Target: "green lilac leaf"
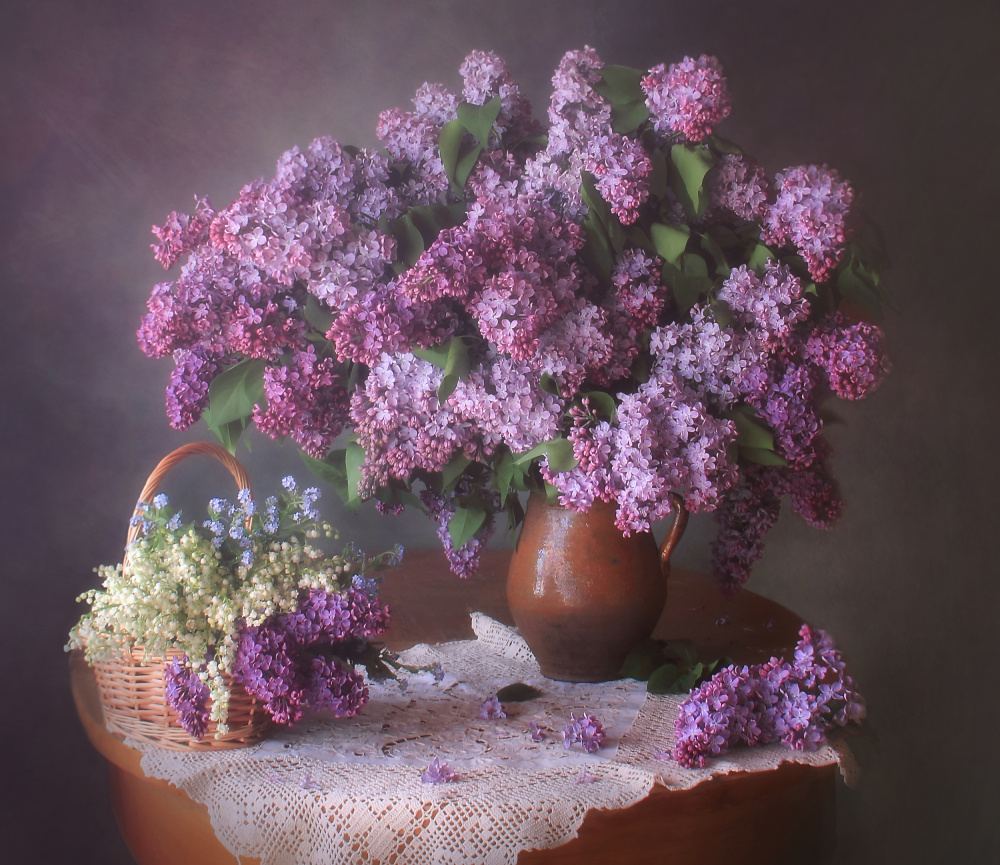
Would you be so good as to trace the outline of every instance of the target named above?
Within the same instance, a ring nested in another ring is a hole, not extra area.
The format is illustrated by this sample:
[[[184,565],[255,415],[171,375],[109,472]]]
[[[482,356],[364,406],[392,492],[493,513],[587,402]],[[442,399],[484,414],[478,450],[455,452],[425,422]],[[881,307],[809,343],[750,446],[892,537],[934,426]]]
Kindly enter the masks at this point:
[[[665,197],[668,188],[669,172],[667,165],[665,154],[659,148],[655,148],[651,154],[652,170],[648,179],[650,194],[656,198],[661,199]]]
[[[640,681],[647,681],[654,670],[663,664],[663,651],[661,646],[654,640],[648,638],[633,648],[626,657],[619,672],[620,677],[634,679]]]
[[[708,136],[706,140],[713,149],[723,154],[742,155],[744,152],[737,144],[714,133]]]
[[[438,391],[438,400],[443,403],[454,391],[460,379],[468,375],[470,368],[469,354],[467,342],[461,337],[453,337],[447,344],[448,348],[444,368],[444,375]]]
[[[407,215],[422,237],[425,247],[429,247],[437,238],[441,230],[462,224],[465,219],[465,207],[462,203],[455,205],[434,205],[412,206],[407,210]]]
[[[345,458],[345,465],[347,482],[348,504],[360,503],[361,499],[359,489],[362,479],[361,469],[365,461],[366,456],[364,448],[360,444],[353,442],[346,447]]]
[[[707,278],[709,273],[707,264],[702,256],[693,252],[687,252],[682,256],[681,267],[683,274],[690,277]]]
[[[735,423],[737,431],[737,444],[742,448],[758,449],[770,451],[774,451],[774,440],[773,433],[757,419],[752,410],[745,406],[741,406],[727,413],[727,417]]]
[[[666,642],[664,649],[665,652],[679,661],[684,668],[689,668],[697,662],[697,650],[692,640],[671,640]]]
[[[543,692],[537,688],[521,682],[517,682],[506,686],[498,690],[496,696],[501,703],[516,702],[523,702],[535,699],[541,696]]]
[[[504,450],[499,459],[495,467],[494,474],[494,483],[497,490],[500,495],[501,504],[505,506],[510,490],[511,484],[514,478],[515,468],[513,456],[509,450]]]
[[[702,247],[714,261],[716,266],[716,274],[725,278],[729,276],[731,269],[728,263],[725,253],[721,247],[710,234],[700,234],[700,242]]]
[[[478,106],[465,102],[459,104],[457,108],[457,121],[475,137],[483,149],[488,148],[489,138],[502,107],[501,100],[499,96],[482,105]]]
[[[325,460],[320,460],[308,455],[303,451],[299,451],[301,457],[311,472],[320,479],[330,484],[345,503],[349,503],[351,499],[349,491],[346,464],[346,449],[338,449],[331,452]]]
[[[692,690],[698,682],[702,675],[703,669],[703,664],[699,663],[680,675],[673,684],[673,693],[681,694],[686,693]]]
[[[690,227],[682,224],[674,225],[668,225],[663,223],[655,222],[650,227],[650,235],[657,254],[669,264],[679,267],[681,258],[686,248],[690,235]]]
[[[593,86],[596,91],[614,104],[618,102],[633,102],[639,100],[644,101],[646,97],[641,85],[642,78],[647,74],[641,69],[619,65],[609,64],[600,69],[601,80]]]
[[[722,249],[731,249],[745,246],[744,244],[734,231],[727,227],[719,225],[709,229],[707,233]]]
[[[733,318],[732,310],[725,302],[716,298],[712,300],[711,307],[715,320],[721,328],[727,328],[732,324]]]
[[[652,694],[658,694],[662,695],[666,694],[675,693],[674,686],[681,674],[677,665],[672,663],[668,663],[660,666],[653,671],[649,676],[647,680],[647,691]]]
[[[330,328],[334,320],[334,314],[326,307],[312,294],[308,294],[306,300],[303,314],[305,319],[315,330],[325,334]]]
[[[706,277],[681,275],[674,278],[670,283],[676,302],[681,312],[685,313],[695,306],[702,295],[708,293],[713,285],[712,280]]]
[[[787,460],[772,450],[768,449],[740,446],[739,449],[739,457],[745,461],[760,465],[781,466],[787,466]]]
[[[542,373],[539,380],[539,385],[542,391],[557,396],[562,396],[556,379],[550,374],[546,373]]]
[[[470,175],[482,151],[482,147],[476,146],[464,153],[460,158],[457,165],[455,183],[459,192],[463,190]]]
[[[581,402],[585,399],[589,401],[589,405],[592,411],[608,420],[613,420],[617,411],[617,404],[613,396],[603,391],[588,391],[579,393],[578,396]]]
[[[604,285],[610,282],[613,259],[610,240],[606,232],[592,211],[583,219],[583,227],[587,237],[587,241],[581,253],[590,270],[594,273]]]
[[[562,436],[542,442],[530,450],[515,457],[515,462],[522,465],[543,455],[547,457],[549,468],[556,472],[563,472],[575,468],[578,463],[574,455],[572,442]]]
[[[265,401],[263,374],[268,361],[261,359],[247,359],[239,362],[214,378],[209,389],[209,401],[211,421],[214,426],[219,428],[233,421],[241,420],[250,416],[255,406]]]
[[[412,353],[416,356],[443,370],[446,371],[450,352],[450,341],[425,348],[415,348],[411,349]]]
[[[466,128],[460,120],[456,119],[444,125],[439,135],[439,153],[447,176],[453,185],[457,185],[457,168],[462,145],[466,132]]]
[[[650,112],[644,100],[612,105],[611,124],[612,131],[621,134],[630,134],[649,118]]]
[[[455,550],[459,550],[464,547],[486,521],[487,513],[485,509],[478,507],[472,507],[460,506],[449,521],[448,530],[452,545]]]
[[[703,145],[692,147],[680,144],[676,144],[671,147],[670,153],[671,163],[676,171],[671,173],[671,185],[688,215],[693,218],[701,218],[707,206],[708,197],[704,189],[704,179],[714,163],[714,158],[708,148]]]
[[[219,425],[214,422],[209,409],[203,411],[203,418],[211,431],[216,435],[221,445],[227,449],[230,453],[235,455],[238,443],[243,433],[249,425],[251,419],[243,418]],[[247,450],[251,449],[247,439]]]
[[[442,490],[447,491],[454,488],[467,467],[473,462],[470,458],[459,452],[442,468],[441,473]]]
[[[763,270],[768,261],[773,261],[777,259],[776,255],[772,250],[762,243],[758,243],[753,248],[748,258],[747,263],[748,268],[759,273]]]

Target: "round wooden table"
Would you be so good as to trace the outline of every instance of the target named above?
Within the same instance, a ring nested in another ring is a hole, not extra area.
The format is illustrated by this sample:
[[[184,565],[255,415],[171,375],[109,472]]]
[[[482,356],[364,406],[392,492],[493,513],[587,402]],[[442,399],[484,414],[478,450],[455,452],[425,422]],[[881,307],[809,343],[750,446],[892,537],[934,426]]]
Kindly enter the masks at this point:
[[[815,766],[787,763],[772,771],[723,775],[681,792],[657,786],[647,798],[625,810],[588,812],[576,839],[558,848],[521,852],[518,864],[657,863],[681,862],[773,865],[828,862],[835,840],[835,765]],[[94,677],[79,652],[71,655],[71,680],[79,716],[91,742],[107,762],[113,812],[130,851],[139,865],[220,865],[238,861],[215,836],[206,808],[167,782],[146,776],[140,766],[140,755],[106,730]],[[440,550],[407,550],[402,566],[386,575],[382,595],[392,609],[392,624],[385,641],[397,651],[419,642],[434,643],[473,638],[468,613],[478,611],[512,625],[503,587],[510,551],[488,550],[477,578],[462,581],[450,574]],[[747,590],[730,599],[723,598],[709,577],[676,570],[670,576],[668,602],[654,635],[663,639],[692,639],[703,661],[727,655],[738,663],[755,663],[776,655],[790,656],[802,621],[787,609]],[[238,860],[247,865],[259,861],[245,856]]]

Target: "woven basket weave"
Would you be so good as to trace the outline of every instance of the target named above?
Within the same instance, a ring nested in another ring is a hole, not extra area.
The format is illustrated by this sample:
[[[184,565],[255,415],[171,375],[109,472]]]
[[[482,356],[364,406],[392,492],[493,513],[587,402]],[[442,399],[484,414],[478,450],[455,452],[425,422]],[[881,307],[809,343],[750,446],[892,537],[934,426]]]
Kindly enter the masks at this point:
[[[147,656],[140,645],[123,649],[121,656],[93,662],[93,667],[100,694],[106,728],[127,738],[174,749],[228,749],[242,747],[258,742],[266,736],[273,724],[261,704],[250,696],[242,686],[226,677],[231,690],[228,718],[229,733],[218,737],[216,723],[211,721],[203,740],[195,740],[180,726],[177,715],[166,702],[165,665],[173,658],[182,656],[181,652],[170,652],[165,656]],[[216,458],[229,470],[240,489],[251,487],[244,467],[225,449],[215,444],[200,442],[184,445],[166,456],[151,473],[139,497],[140,503],[150,503],[166,474],[181,461],[192,455],[208,455]],[[129,530],[127,541],[129,545],[139,536],[140,527],[134,523]],[[122,569],[127,576],[129,566],[127,551]]]

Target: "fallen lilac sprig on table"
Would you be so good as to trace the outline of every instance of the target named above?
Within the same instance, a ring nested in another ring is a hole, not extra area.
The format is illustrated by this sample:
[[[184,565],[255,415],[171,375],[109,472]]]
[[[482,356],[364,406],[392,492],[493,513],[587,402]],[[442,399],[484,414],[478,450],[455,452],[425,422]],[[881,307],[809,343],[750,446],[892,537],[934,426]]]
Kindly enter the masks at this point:
[[[866,712],[865,704],[831,639],[825,632],[803,625],[792,663],[775,657],[763,664],[741,667],[729,666],[695,689],[682,704],[675,724],[676,742],[672,757],[686,768],[703,768],[707,758],[725,755],[731,746],[779,743],[795,750],[813,751],[826,744],[828,731],[864,719]]]

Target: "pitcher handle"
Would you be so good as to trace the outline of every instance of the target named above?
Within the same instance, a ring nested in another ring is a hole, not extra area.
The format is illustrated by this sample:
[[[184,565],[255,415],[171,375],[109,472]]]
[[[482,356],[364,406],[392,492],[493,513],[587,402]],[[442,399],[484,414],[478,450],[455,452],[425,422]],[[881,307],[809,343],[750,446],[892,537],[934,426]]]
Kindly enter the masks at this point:
[[[673,519],[665,537],[660,546],[660,565],[664,575],[668,571],[671,554],[683,535],[688,521],[688,513],[684,507],[681,498],[675,494],[671,493],[671,511]]]

